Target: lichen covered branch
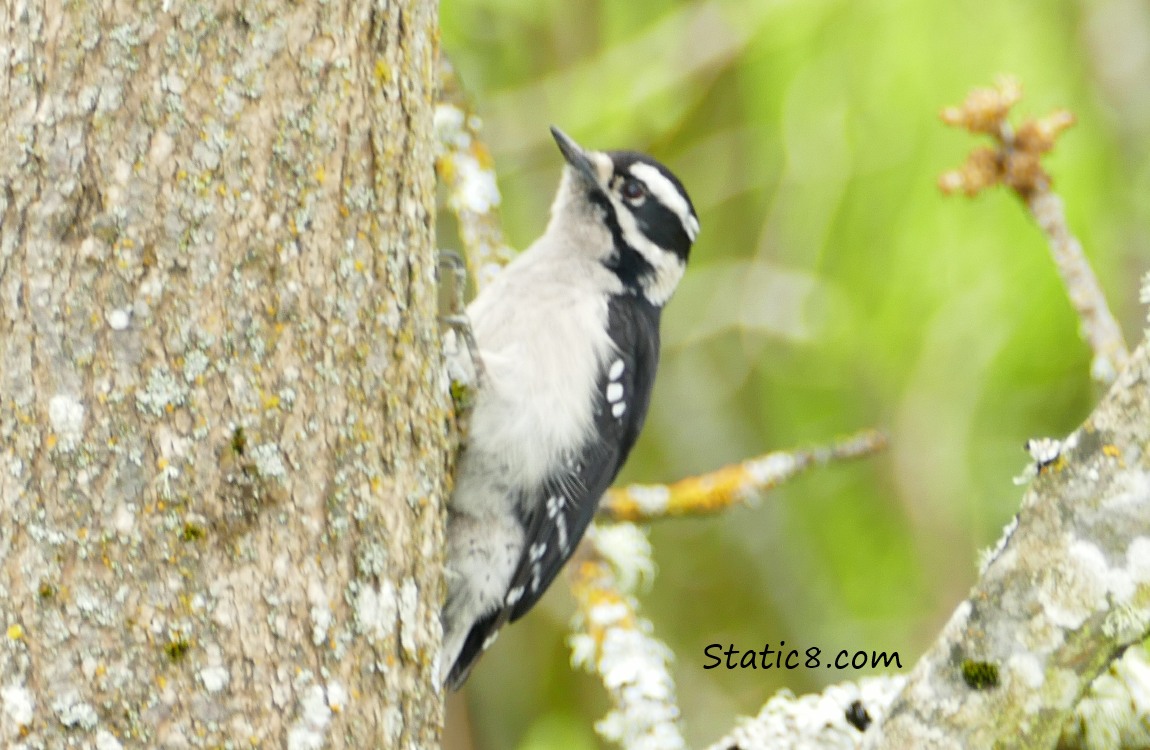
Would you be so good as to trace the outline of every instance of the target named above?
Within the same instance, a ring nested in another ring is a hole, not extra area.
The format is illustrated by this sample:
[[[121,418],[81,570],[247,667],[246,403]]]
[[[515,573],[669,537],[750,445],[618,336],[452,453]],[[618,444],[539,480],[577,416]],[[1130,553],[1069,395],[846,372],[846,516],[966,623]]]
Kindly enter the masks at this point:
[[[907,686],[892,706],[887,720],[868,737],[867,748],[1053,747],[1079,699],[1119,653],[1145,639],[1150,629],[1150,454],[1145,450],[1150,413],[1150,353],[1145,342],[1135,353],[1109,393],[1085,423],[1062,443],[1058,458],[1039,473],[1025,495],[1017,520],[1008,527],[968,599],[959,605],[940,636],[909,675]]]
[[[631,595],[634,586],[653,572],[649,544],[643,532],[630,524],[600,525],[592,526],[578,556],[569,567],[570,584],[578,606],[570,639],[573,664],[599,675],[614,705],[609,714],[596,724],[597,731],[606,739],[630,750],[675,750],[686,747],[678,725],[679,711],[669,667],[672,657],[670,649],[653,635],[653,625],[639,614],[637,603]]]
[[[808,449],[773,452],[724,467],[704,475],[686,478],[667,485],[632,485],[610,489],[604,499],[599,513],[614,520],[636,522],[683,516],[716,513],[749,500],[812,468],[833,462],[864,457],[883,449],[888,441],[885,434],[875,430],[864,430],[826,445]]]
[[[884,675],[829,686],[821,692],[797,696],[785,689],[775,694],[754,718],[744,718],[725,736],[708,747],[712,750],[858,750],[863,744],[869,727],[882,719],[907,681],[904,675]],[[1057,746],[1058,750],[1140,750],[1150,746],[1150,661],[1143,647],[1129,648],[1122,657],[1112,662],[1106,672],[1095,681],[1063,727]]]
[[[709,746],[708,750],[823,750],[858,750],[868,726],[881,717],[905,682],[905,677],[898,675],[885,675],[827,686],[822,692],[796,696],[789,690],[781,690],[767,702],[754,718],[740,720],[739,724],[723,738]]]
[[[479,137],[480,121],[466,104],[455,73],[446,59],[441,57],[439,65],[440,92],[435,111],[435,131],[439,149],[436,161],[436,171],[448,194],[448,207],[457,219],[459,237],[470,272],[478,288],[486,285],[515,254],[504,239],[498,208],[501,200],[492,158],[488,149]]]

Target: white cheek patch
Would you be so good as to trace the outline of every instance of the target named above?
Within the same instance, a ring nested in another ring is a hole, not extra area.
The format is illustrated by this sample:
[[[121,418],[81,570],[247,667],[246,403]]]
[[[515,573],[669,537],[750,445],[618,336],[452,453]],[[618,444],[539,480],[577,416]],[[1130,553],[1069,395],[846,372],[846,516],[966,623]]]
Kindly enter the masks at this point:
[[[644,281],[644,291],[649,300],[657,306],[661,306],[669,300],[685,271],[685,261],[678,256],[656,245],[640,230],[632,213],[623,206],[613,194],[607,194],[615,209],[615,214],[624,238],[628,245],[641,255],[653,269],[653,275]]]
[[[686,199],[677,187],[654,166],[641,162],[636,162],[630,166],[629,170],[632,175],[643,182],[649,191],[658,201],[676,214],[679,218],[691,242],[695,241],[699,231],[699,224]]]

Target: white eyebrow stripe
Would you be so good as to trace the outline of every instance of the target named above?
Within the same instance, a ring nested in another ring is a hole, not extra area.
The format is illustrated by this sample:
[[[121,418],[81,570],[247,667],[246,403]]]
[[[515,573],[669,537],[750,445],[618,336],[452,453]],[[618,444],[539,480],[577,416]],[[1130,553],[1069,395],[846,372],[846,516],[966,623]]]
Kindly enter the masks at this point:
[[[644,294],[651,303],[659,307],[663,306],[672,295],[685,271],[685,259],[666,249],[656,245],[639,229],[634,214],[610,191],[604,191],[610,202],[624,239],[628,246],[636,252],[651,266],[652,272],[649,276],[641,280]]]
[[[687,227],[687,233],[691,241],[694,242],[698,234],[700,227],[699,223],[696,217],[692,215],[688,218]]]
[[[636,162],[630,166],[629,170],[632,175],[642,181],[653,195],[664,205],[678,216],[689,239],[694,242],[699,230],[699,224],[686,199],[677,187],[655,167],[642,162]]]

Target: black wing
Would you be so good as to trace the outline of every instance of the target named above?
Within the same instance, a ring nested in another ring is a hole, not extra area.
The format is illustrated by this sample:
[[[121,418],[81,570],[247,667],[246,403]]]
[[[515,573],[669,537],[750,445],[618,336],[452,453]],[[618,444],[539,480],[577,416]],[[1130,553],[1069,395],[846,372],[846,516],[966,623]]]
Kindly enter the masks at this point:
[[[569,459],[567,470],[547,481],[537,502],[527,504],[534,511],[525,520],[527,543],[516,574],[512,580],[506,600],[511,608],[511,622],[519,619],[540,599],[580,541],[597,510],[601,498],[614,480],[629,455],[645,420],[659,356],[659,308],[652,306],[641,295],[614,297],[609,305],[609,332],[617,350],[606,359],[599,378],[595,411],[595,439]]]
[[[649,304],[642,295],[614,296],[609,304],[609,332],[616,349],[607,358],[600,373],[595,410],[595,438],[569,459],[564,470],[547,480],[537,496],[522,506],[532,509],[522,520],[525,528],[525,547],[504,599],[504,606],[473,626],[446,681],[454,689],[463,683],[475,661],[505,623],[519,619],[540,599],[581,540],[598,507],[601,498],[622,467],[645,421],[659,356],[659,308]]]

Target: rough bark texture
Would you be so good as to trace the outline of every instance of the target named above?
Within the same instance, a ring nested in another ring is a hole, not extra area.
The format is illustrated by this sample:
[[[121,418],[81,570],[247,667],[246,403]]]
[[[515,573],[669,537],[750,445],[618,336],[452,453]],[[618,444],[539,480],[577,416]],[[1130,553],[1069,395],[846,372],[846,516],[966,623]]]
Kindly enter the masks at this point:
[[[0,492],[0,744],[32,747],[429,747],[437,744],[442,708],[433,683],[441,581],[440,508],[446,481],[448,403],[438,364],[433,245],[432,102],[437,16],[432,0],[289,2],[39,3],[6,0],[0,8],[0,129]]]
[[[1027,491],[1015,525],[1007,531],[968,599],[960,604],[937,641],[919,661],[881,724],[867,733],[866,748],[1054,748],[1072,712],[1090,685],[1124,649],[1145,639],[1150,628],[1150,355],[1150,344],[1143,342],[1100,405],[1079,429],[1040,462],[1038,475]]]
[[[1043,456],[1017,518],[991,555],[969,598],[960,604],[940,636],[907,676],[890,676],[831,686],[822,693],[795,698],[787,690],[772,698],[755,718],[743,721],[710,750],[858,749],[1081,748],[1092,750],[1147,747],[1149,735],[1150,673],[1142,644],[1150,628],[1150,343],[1146,341],[1133,354],[1110,392],[1078,430]]]

